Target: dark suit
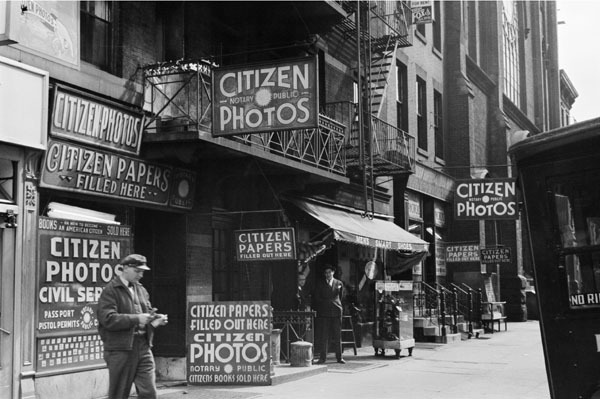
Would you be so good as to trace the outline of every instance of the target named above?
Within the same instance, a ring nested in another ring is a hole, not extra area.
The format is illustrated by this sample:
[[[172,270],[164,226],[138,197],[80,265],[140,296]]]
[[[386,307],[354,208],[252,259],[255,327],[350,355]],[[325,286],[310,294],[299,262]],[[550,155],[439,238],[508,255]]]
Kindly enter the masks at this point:
[[[320,360],[325,361],[328,351],[328,344],[330,340],[335,349],[336,359],[339,360],[342,358],[341,335],[342,307],[343,285],[341,281],[336,279],[332,279],[332,286],[328,285],[327,281],[323,279],[316,283],[313,293],[313,308],[316,312],[316,344],[315,353],[320,353]]]

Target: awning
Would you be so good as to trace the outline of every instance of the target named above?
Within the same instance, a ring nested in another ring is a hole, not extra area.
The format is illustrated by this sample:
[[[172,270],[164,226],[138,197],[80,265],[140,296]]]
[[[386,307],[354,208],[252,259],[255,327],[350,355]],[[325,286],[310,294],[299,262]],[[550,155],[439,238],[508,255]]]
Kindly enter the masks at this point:
[[[406,252],[428,252],[428,246],[427,242],[413,235],[390,221],[376,218],[370,219],[353,212],[301,200],[292,199],[288,200],[311,216],[333,229],[334,240],[359,245]]]

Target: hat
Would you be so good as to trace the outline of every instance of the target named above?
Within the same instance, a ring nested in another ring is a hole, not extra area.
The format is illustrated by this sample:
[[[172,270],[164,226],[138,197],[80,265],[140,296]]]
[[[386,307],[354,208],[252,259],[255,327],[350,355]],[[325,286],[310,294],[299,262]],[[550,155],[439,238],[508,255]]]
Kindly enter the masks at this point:
[[[324,271],[328,269],[332,270],[334,273],[336,270],[336,269],[333,265],[329,264],[325,264],[323,268],[323,272]]]
[[[141,270],[150,270],[150,269],[147,265],[145,256],[137,254],[130,254],[123,258],[120,262],[121,266],[135,267]]]

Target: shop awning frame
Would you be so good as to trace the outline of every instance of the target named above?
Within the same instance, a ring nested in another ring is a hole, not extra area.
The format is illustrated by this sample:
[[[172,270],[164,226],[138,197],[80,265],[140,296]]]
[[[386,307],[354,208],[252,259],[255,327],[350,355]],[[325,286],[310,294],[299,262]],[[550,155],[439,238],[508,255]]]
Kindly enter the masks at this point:
[[[375,217],[371,219],[366,217],[362,217],[360,213],[310,201],[285,198],[290,202],[309,215],[331,228],[334,240],[363,246],[414,253],[428,252],[429,244],[425,241],[417,237],[390,221]]]

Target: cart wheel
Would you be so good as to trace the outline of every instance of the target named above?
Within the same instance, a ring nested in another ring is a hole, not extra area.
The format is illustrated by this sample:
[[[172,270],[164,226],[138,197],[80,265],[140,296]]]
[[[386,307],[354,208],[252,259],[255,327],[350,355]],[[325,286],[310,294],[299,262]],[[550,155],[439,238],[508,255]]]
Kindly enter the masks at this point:
[[[398,358],[400,358],[400,355],[401,351],[397,349],[395,351],[397,359]]]
[[[412,348],[408,348],[409,354],[409,356],[413,356],[412,355],[413,348],[411,347]]]

